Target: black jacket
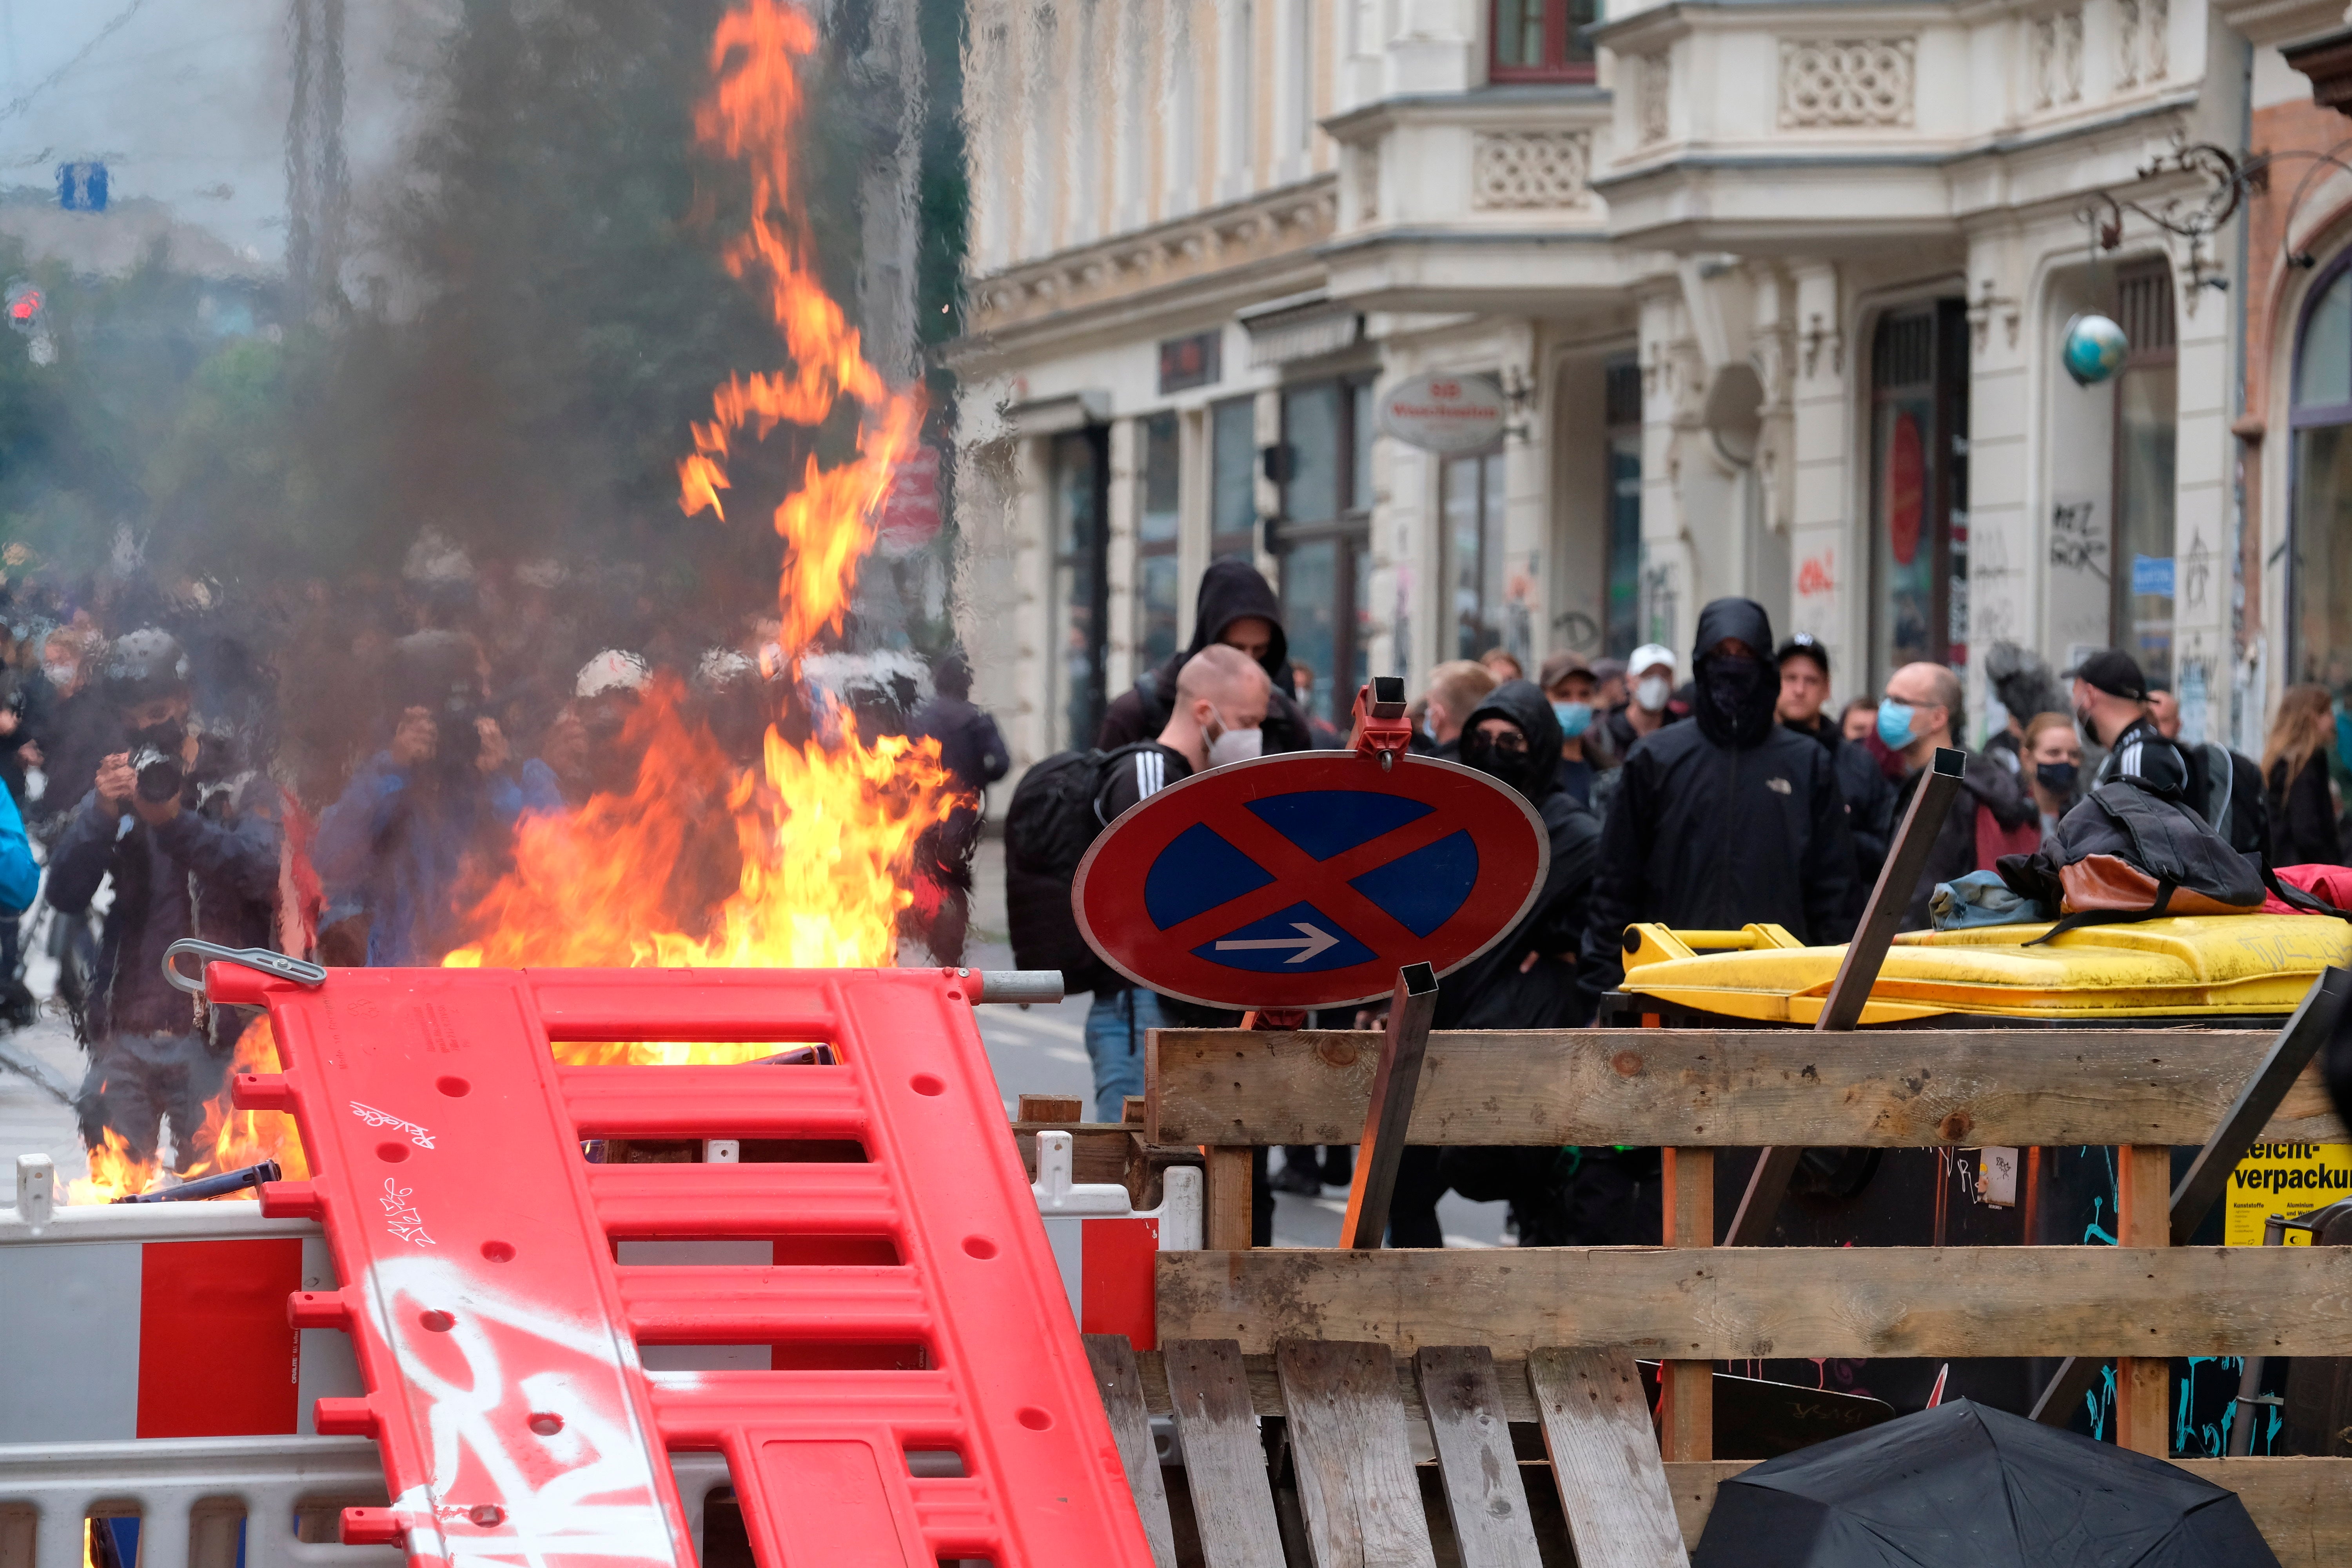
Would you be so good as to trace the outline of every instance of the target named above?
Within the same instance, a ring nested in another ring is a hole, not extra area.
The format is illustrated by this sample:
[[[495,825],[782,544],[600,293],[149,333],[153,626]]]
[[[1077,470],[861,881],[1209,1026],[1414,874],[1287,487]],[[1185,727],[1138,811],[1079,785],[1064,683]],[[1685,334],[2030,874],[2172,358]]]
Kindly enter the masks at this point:
[[[1811,944],[1844,941],[1852,928],[1849,908],[1855,858],[1833,761],[1825,747],[1769,721],[1769,712],[1759,739],[1748,747],[1718,743],[1700,719],[1669,724],[1635,744],[1620,771],[1621,784],[1604,826],[1584,950],[1582,985],[1595,996],[1622,979],[1622,934],[1632,922],[1654,921],[1683,929],[1735,929],[1750,922],[1776,922]],[[1701,614],[1697,646],[1702,651],[1730,636],[1768,655],[1773,646],[1763,610],[1746,601],[1717,601]],[[1777,701],[1776,679],[1759,695]]]
[[[2287,761],[2283,758],[2272,765],[2267,790],[2272,832],[2272,863],[2275,868],[2311,863],[2342,863],[2342,850],[2325,758],[2315,753],[2290,781],[2287,776]]]
[[[1822,745],[1831,754],[1847,810],[1848,826],[1855,848],[1855,879],[1849,896],[1850,919],[1858,924],[1889,849],[1895,821],[1895,789],[1867,749],[1844,738],[1837,724],[1822,713],[1811,730],[1792,723],[1785,727]]]
[[[1096,744],[1104,751],[1160,736],[1173,710],[1179,670],[1190,656],[1218,641],[1234,621],[1249,616],[1263,618],[1274,628],[1269,647],[1260,661],[1273,685],[1263,729],[1263,751],[1265,754],[1315,749],[1315,741],[1306,717],[1290,693],[1286,639],[1275,591],[1248,562],[1230,557],[1213,562],[1204,572],[1196,600],[1195,627],[1191,645],[1109,703]]]
[[[2041,821],[2038,805],[2000,762],[1980,752],[1968,754],[1959,788],[1937,833],[1924,869],[1907,906],[1900,930],[1921,930],[1932,928],[1931,901],[1936,886],[1989,867],[1979,864],[1977,831],[1979,809],[1989,811],[2002,828],[2014,829]],[[1895,790],[1894,819],[1898,826],[1927,770],[1910,773]]]
[[[1537,809],[1548,831],[1550,857],[1546,880],[1530,910],[1501,942],[1443,980],[1433,1026],[1448,1029],[1551,1028],[1578,1026],[1590,1020],[1591,1002],[1577,986],[1575,954],[1589,920],[1588,896],[1598,856],[1599,821],[1559,781],[1562,733],[1547,699],[1533,683],[1519,679],[1498,686],[1472,714],[1463,731],[1466,740],[1484,718],[1507,718],[1528,737],[1530,773],[1521,792]],[[1520,968],[1531,952],[1537,960],[1524,973]]]

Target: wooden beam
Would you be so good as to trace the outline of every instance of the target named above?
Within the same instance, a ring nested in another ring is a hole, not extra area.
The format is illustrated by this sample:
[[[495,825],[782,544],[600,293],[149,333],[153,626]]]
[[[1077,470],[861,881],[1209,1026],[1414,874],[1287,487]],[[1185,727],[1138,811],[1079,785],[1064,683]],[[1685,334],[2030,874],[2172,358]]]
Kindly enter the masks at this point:
[[[1083,1336],[1086,1352],[1152,1556],[1153,1568],[1178,1568],[1177,1552],[1160,1458],[1150,1428],[1134,1352],[1127,1337],[1119,1334],[1090,1334]]]
[[[2135,1145],[2118,1148],[2117,1243],[2123,1247],[2162,1248],[2169,1246],[2170,1148],[2162,1146]],[[2171,1423],[2169,1362],[2163,1356],[2125,1356],[2117,1358],[2115,1441],[2120,1446],[2160,1458],[2168,1458]]]
[[[2268,1458],[2226,1459],[2183,1459],[2171,1462],[2209,1483],[2236,1490],[2284,1568],[2338,1568],[2352,1558],[2352,1458]],[[1666,1463],[1666,1477],[1685,1542],[1696,1549],[1721,1482],[1751,1467],[1751,1461],[1716,1461],[1709,1463]]]
[[[1681,1461],[1712,1458],[1714,1370],[1711,1361],[1667,1361],[1661,1368],[1660,1440],[1665,1456]],[[1714,1152],[1711,1149],[1668,1148],[1662,1152],[1665,1246],[1678,1247],[1711,1247],[1715,1242],[1714,1199]]]
[[[1204,1184],[1204,1246],[1220,1250],[1245,1250],[1253,1246],[1252,1185],[1254,1155],[1248,1147],[1212,1147],[1205,1150]]]
[[[1542,1429],[1580,1568],[1686,1568],[1687,1559],[1676,1526],[1675,1510],[1650,1428],[1646,1401],[1633,1356],[1622,1350],[1539,1350],[1529,1358],[1528,1373],[1542,1416]]]
[[[1162,1252],[1157,1258],[1159,1337],[1236,1339],[1244,1352],[1264,1352],[1284,1339],[1371,1340],[1407,1354],[1424,1344],[1485,1344],[1500,1355],[1524,1355],[1539,1347],[1625,1346],[1643,1357],[1706,1361],[1778,1357],[2151,1355],[2352,1354],[2352,1247],[2156,1249],[2061,1247],[1955,1248],[1552,1248],[1468,1250]]]
[[[1284,1568],[1285,1561],[1256,1416],[1238,1349],[1228,1342],[1163,1342],[1165,1350],[1150,1357],[1154,1371],[1161,1372],[1183,1457],[1197,1531],[1206,1568]]]
[[[1378,1564],[1384,1568],[1435,1568],[1434,1552],[1407,1435],[1391,1352],[1383,1343],[1283,1342],[1276,1351],[1298,1489],[1316,1564]]]
[[[1541,1558],[1528,1497],[1513,1446],[1493,1357],[1484,1347],[1423,1347],[1413,1358],[1439,1467],[1446,1507],[1464,1568],[1541,1568]]]
[[[1803,1030],[1440,1032],[1431,1035],[1407,1138],[1418,1144],[1899,1147],[2204,1144],[2270,1050],[2274,1036],[2263,1030],[2022,1029],[1891,1030],[1828,1037]],[[1344,1143],[1359,1138],[1367,1111],[1381,1037],[1370,1032],[1156,1031],[1151,1142],[1255,1145]],[[2302,1074],[2263,1132],[2265,1140],[2350,1142],[2314,1068]]]

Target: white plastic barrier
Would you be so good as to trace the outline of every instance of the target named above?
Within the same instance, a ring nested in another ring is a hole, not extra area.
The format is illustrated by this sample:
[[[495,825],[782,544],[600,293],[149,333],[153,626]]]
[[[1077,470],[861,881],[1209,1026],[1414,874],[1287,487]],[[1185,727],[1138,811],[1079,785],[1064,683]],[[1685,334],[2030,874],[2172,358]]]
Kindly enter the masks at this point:
[[[1197,1250],[1202,1246],[1203,1211],[1202,1171],[1191,1166],[1171,1166],[1164,1172],[1161,1205],[1150,1211],[1133,1210],[1127,1188],[1118,1184],[1078,1184],[1074,1181],[1074,1138],[1066,1131],[1039,1131],[1035,1136],[1036,1178],[1032,1187],[1075,1315],[1083,1332],[1124,1333],[1139,1349],[1156,1347],[1155,1255],[1160,1250]]]
[[[314,1531],[331,1534],[341,1506],[384,1506],[382,1464],[371,1439],[341,1437],[245,1436],[168,1441],[0,1445],[0,1568],[83,1568],[85,1518],[135,1513],[141,1518],[137,1568],[235,1568],[242,1515],[244,1568],[399,1568],[406,1557],[399,1548],[347,1546],[297,1539],[298,1512],[319,1515]],[[700,1553],[706,1500],[730,1479],[720,1455],[677,1454],[671,1462]]]

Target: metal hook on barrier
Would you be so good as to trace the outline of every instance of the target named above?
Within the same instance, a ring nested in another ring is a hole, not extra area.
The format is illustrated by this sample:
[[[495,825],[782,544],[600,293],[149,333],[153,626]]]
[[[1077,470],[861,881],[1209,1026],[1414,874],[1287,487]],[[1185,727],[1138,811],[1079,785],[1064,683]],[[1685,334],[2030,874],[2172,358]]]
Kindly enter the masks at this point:
[[[328,972],[323,966],[260,948],[235,949],[196,939],[181,939],[169,945],[161,962],[166,982],[184,993],[204,997],[206,986],[201,976],[193,980],[176,966],[176,958],[184,952],[196,955],[203,961],[236,963],[314,990],[325,983]]]

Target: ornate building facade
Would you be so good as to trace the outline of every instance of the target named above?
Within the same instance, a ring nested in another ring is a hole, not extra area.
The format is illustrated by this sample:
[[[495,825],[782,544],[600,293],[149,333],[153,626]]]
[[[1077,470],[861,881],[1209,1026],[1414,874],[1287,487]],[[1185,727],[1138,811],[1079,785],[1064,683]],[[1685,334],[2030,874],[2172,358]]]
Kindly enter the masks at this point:
[[[2123,645],[2179,689],[2189,734],[2253,745],[2281,683],[2328,666],[2335,590],[2289,591],[2352,521],[2303,476],[2334,462],[2332,438],[2265,439],[2263,410],[2291,402],[2314,290],[2344,277],[2343,417],[2352,426],[2352,270],[2330,270],[2351,233],[2352,177],[2330,164],[2279,165],[2240,218],[2193,238],[2147,216],[2198,211],[2215,178],[2178,153],[2200,143],[2238,153],[2283,129],[2322,146],[2351,130],[2280,53],[2340,20],[2204,0],[1668,2],[1595,20],[1578,0],[974,0],[967,79],[974,212],[960,514],[970,544],[967,637],[1023,762],[1089,739],[1103,705],[1190,636],[1191,586],[1213,555],[1251,554],[1280,588],[1295,657],[1315,670],[1318,707],[1340,722],[1358,680],[1506,646],[1531,664],[1554,648],[1617,657],[1652,639],[1685,650],[1703,602],[1741,593],[1831,647],[1837,694],[1874,693],[1895,665],[1931,658],[1967,671],[1976,733],[1988,720],[1984,650],[2011,640],[2063,664],[2078,648]],[[1425,372],[1485,375],[1508,402],[1504,435],[1486,450],[1442,457],[1383,430],[1383,393]],[[2095,310],[2121,323],[2132,347],[2112,379],[2077,386],[2057,352],[2071,319]],[[2289,204],[2316,266],[2265,262]],[[2272,424],[2322,428],[2331,380]]]

